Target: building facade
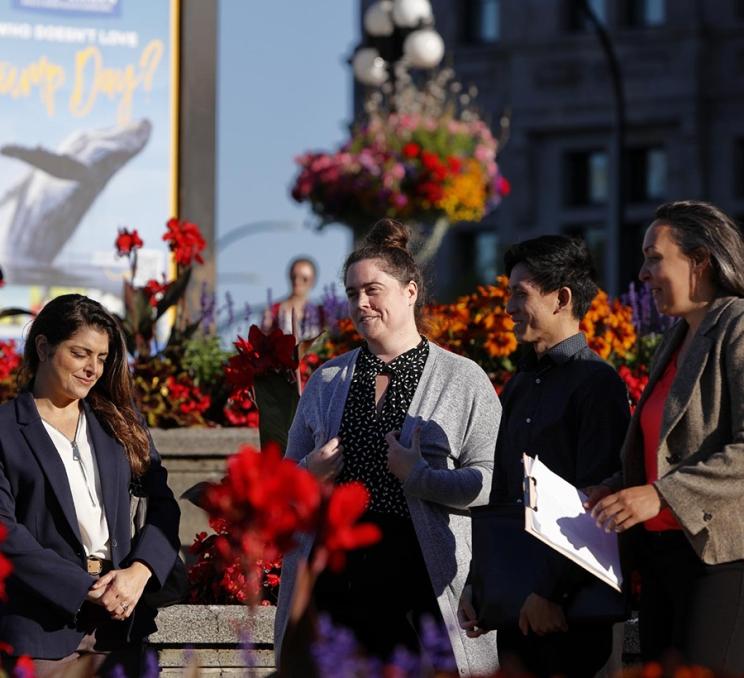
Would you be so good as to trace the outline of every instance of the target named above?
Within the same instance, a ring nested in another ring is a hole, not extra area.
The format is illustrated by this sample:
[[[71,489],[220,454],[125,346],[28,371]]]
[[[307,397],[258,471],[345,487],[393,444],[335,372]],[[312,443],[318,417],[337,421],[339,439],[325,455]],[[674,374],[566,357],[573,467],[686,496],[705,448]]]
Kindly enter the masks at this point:
[[[606,283],[607,228],[616,163],[612,151],[616,106],[607,57],[578,0],[432,0],[437,29],[445,39],[449,58],[461,83],[478,88],[478,108],[495,130],[504,111],[511,114],[511,135],[500,156],[500,166],[512,185],[512,194],[481,223],[461,225],[446,238],[431,276],[435,293],[442,301],[469,289],[477,282],[488,282],[502,269],[501,256],[510,243],[547,233],[579,234],[585,238],[594,252],[601,278]],[[623,291],[638,272],[642,235],[657,204],[670,199],[706,199],[717,204],[737,218],[744,219],[744,0],[587,0],[590,7],[606,29],[618,59],[625,96],[626,131],[624,148],[623,219],[612,255],[618,263],[617,291]]]

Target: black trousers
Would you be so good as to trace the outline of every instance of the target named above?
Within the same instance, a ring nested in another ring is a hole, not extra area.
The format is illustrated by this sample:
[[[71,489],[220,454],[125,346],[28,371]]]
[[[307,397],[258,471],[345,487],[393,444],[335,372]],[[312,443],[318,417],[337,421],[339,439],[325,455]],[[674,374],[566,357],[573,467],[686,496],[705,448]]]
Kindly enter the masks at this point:
[[[402,646],[415,653],[420,653],[419,628],[422,619],[426,614],[441,623],[441,616],[413,526],[409,519],[381,514],[368,513],[362,520],[374,522],[382,528],[383,539],[371,547],[350,552],[345,569],[340,574],[325,570],[317,581],[314,593],[314,601],[317,611],[329,614],[334,624],[350,629],[368,655],[387,660],[397,646]]]
[[[656,533],[646,532],[641,536],[641,595],[639,617],[641,652],[645,661],[661,660],[671,655],[684,662],[708,667],[714,670],[734,674],[744,674],[744,561],[740,560],[717,565],[705,565],[695,553],[684,534],[677,530]]]
[[[524,671],[536,678],[548,678],[554,676],[564,676],[568,678],[591,678],[606,664],[612,649],[612,625],[572,626],[569,631],[538,636],[531,632],[525,637],[518,628],[497,631],[497,644],[500,665],[508,672],[519,672]]]

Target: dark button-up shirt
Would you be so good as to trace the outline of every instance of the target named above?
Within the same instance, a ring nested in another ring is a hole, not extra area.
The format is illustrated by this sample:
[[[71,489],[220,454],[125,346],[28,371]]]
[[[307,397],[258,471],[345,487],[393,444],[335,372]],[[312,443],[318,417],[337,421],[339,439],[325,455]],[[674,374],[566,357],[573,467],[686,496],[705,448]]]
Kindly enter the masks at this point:
[[[626,387],[614,369],[589,348],[583,334],[579,333],[566,339],[550,349],[539,360],[532,351],[516,374],[507,384],[501,397],[503,411],[496,449],[493,496],[496,501],[512,501],[522,498],[522,454],[537,455],[546,466],[579,488],[601,482],[620,468],[620,449],[629,423],[630,413]]]
[[[537,455],[546,466],[572,484],[580,488],[599,483],[620,468],[620,451],[630,418],[630,411],[626,387],[614,368],[600,358],[587,344],[583,334],[579,333],[562,341],[539,358],[532,351],[506,386],[501,397],[503,411],[497,442],[491,500],[495,502],[518,501],[523,498],[523,479],[522,454]],[[566,578],[564,569],[557,560],[536,593],[552,599],[560,599],[563,592],[558,580]]]

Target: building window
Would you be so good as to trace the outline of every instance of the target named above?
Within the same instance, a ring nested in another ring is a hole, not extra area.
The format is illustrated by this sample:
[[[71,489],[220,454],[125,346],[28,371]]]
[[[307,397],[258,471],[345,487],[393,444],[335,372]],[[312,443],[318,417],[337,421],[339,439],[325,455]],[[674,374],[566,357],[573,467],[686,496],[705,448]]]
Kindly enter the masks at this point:
[[[667,160],[665,150],[659,146],[630,149],[627,153],[627,165],[626,170],[628,198],[631,202],[644,202],[665,199],[667,192]]]
[[[624,26],[632,28],[660,26],[664,24],[666,19],[666,11],[665,0],[625,0],[624,5],[624,10],[621,15],[622,22]]]
[[[466,42],[478,44],[492,44],[498,42],[501,37],[501,0],[468,0],[466,4],[465,37]]]
[[[734,196],[738,198],[744,198],[744,138],[735,139],[734,146],[734,155],[733,170],[732,174],[734,183],[733,190]]]
[[[587,17],[586,13],[582,7],[583,3],[582,0],[567,0],[566,9],[566,15],[567,29],[570,31],[586,31],[591,29],[591,23]],[[607,21],[606,10],[606,0],[587,0],[587,4],[600,23],[606,25]]]
[[[606,203],[608,195],[608,165],[606,152],[601,150],[571,152],[566,154],[564,171],[566,204],[573,206],[593,205]]]
[[[604,274],[604,258],[606,242],[606,235],[604,226],[601,224],[582,224],[578,225],[570,225],[563,228],[564,235],[583,238],[590,252],[595,269],[601,285],[605,287]]]
[[[499,238],[497,234],[491,231],[480,231],[475,234],[474,242],[475,258],[475,270],[478,283],[485,284],[494,284],[497,276],[502,267],[500,260]]]

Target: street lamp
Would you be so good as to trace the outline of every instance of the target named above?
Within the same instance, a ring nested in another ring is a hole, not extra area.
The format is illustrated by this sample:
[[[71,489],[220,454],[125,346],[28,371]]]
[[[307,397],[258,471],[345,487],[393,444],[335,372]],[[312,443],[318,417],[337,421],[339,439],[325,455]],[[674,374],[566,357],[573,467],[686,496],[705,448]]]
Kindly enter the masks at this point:
[[[621,233],[624,225],[625,207],[625,165],[624,150],[626,130],[626,113],[624,88],[622,74],[617,54],[608,31],[600,20],[587,0],[578,0],[579,6],[592,26],[598,38],[608,64],[612,85],[615,111],[614,116],[614,133],[612,139],[610,158],[612,170],[610,176],[611,189],[608,204],[609,209],[604,261],[605,267],[605,285],[609,294],[616,295],[619,291],[621,274],[624,268],[624,259],[620,245]]]
[[[378,0],[366,10],[363,18],[364,36],[362,43],[357,49],[352,59],[352,65],[355,76],[363,84],[377,88],[390,80],[394,92],[396,78],[395,67],[399,64],[409,68],[431,69],[440,64],[444,54],[444,41],[435,29],[432,9],[429,0]]]

